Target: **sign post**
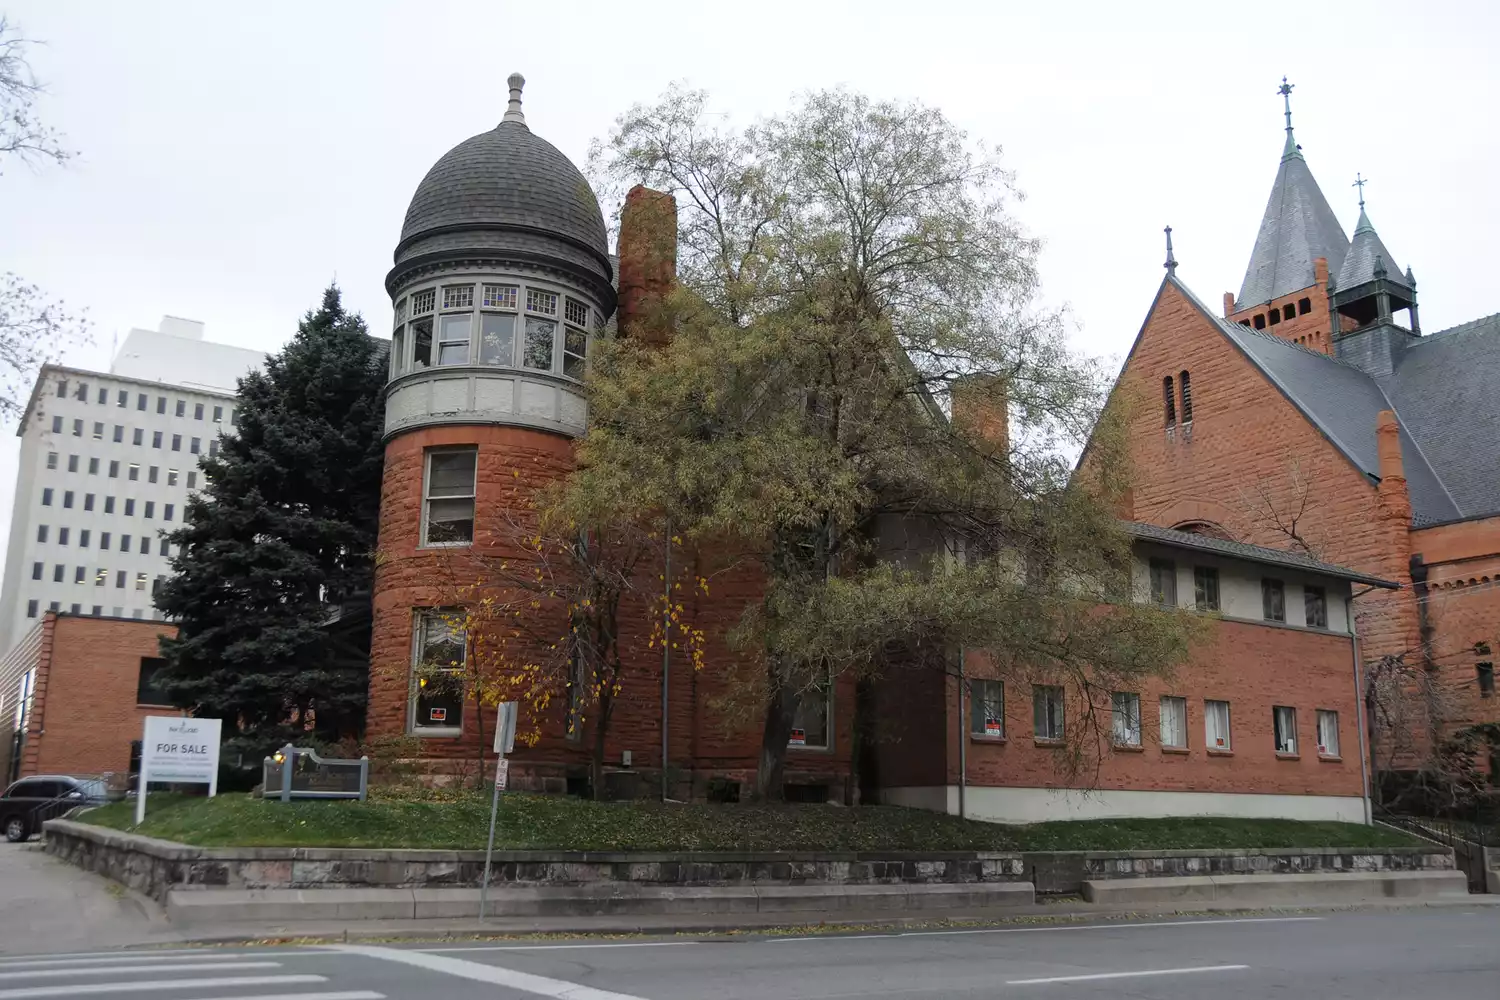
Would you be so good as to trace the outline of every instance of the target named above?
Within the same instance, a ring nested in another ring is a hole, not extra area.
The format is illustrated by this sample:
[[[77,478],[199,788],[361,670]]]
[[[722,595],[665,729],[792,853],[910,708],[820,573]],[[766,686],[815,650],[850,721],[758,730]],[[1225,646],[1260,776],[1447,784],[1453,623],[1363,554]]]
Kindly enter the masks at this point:
[[[207,784],[209,797],[216,796],[222,720],[197,718],[148,716],[144,721],[141,758],[134,824],[139,825],[144,821],[148,784],[152,781],[179,783]]]
[[[513,751],[518,713],[518,704],[514,702],[504,702],[499,705],[495,730],[494,749],[497,755],[497,760],[488,837],[482,881],[479,911],[479,920],[484,920],[487,913],[487,891],[490,878],[492,857],[500,792],[508,784],[508,761],[504,755]]]

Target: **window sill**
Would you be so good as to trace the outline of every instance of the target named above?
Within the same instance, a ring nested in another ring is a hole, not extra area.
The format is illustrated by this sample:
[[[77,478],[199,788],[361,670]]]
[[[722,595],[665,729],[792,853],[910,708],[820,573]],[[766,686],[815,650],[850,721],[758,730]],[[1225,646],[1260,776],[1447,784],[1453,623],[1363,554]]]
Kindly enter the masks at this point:
[[[822,754],[832,753],[833,748],[828,746],[793,745],[788,744],[788,752],[808,752]]]
[[[1301,755],[1297,753],[1290,753],[1278,751],[1275,754],[1276,759],[1281,760],[1295,761],[1301,759]]]
[[[1190,753],[1190,749],[1186,747],[1163,746],[1159,748],[1162,754],[1187,755]]]
[[[1326,762],[1342,763],[1343,759],[1341,755],[1336,755],[1318,754],[1318,760]]]
[[[1143,753],[1144,747],[1140,744],[1114,743],[1111,748],[1116,752],[1137,753]]]
[[[435,738],[460,738],[463,731],[459,728],[415,727],[408,734],[418,739]]]
[[[137,708],[148,709],[160,709],[172,711],[179,711],[178,707],[169,704],[161,703],[154,703],[138,702],[136,705]]]
[[[472,547],[474,542],[470,541],[454,542],[425,542],[417,546],[417,550],[453,549],[458,548]]]
[[[969,736],[970,741],[975,743],[1002,744],[1009,742],[1006,736],[1000,735],[993,735],[970,733]]]
[[[1208,748],[1206,751],[1209,756],[1231,757],[1235,755],[1233,749]]]
[[[1042,738],[1038,737],[1033,740],[1035,746],[1047,748],[1062,748],[1066,746],[1065,740],[1052,738]]]

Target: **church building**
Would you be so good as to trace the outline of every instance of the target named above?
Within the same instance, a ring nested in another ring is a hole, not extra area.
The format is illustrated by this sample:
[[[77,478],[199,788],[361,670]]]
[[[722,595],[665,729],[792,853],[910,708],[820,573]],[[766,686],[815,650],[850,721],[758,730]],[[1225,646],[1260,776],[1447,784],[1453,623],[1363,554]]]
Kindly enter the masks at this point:
[[[1366,688],[1427,677],[1418,711],[1388,725],[1372,721],[1376,770],[1409,769],[1425,744],[1500,719],[1492,655],[1500,637],[1500,313],[1431,333],[1420,327],[1415,269],[1383,243],[1367,211],[1359,179],[1358,220],[1350,239],[1325,199],[1291,126],[1290,87],[1283,79],[1285,141],[1238,295],[1225,292],[1221,308],[1211,309],[1179,279],[1169,227],[1165,277],[1126,360],[1114,394],[1129,404],[1134,485],[1128,516],[1137,521],[1307,554],[1402,584],[1400,589],[1358,593],[1354,604]],[[1378,693],[1367,707],[1382,716],[1387,709]]]

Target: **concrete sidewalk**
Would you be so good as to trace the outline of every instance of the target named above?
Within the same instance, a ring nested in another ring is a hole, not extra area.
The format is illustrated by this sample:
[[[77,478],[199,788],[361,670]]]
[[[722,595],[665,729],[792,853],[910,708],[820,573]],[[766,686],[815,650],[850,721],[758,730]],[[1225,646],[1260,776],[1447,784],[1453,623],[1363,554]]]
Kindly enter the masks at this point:
[[[4,905],[0,907],[0,953],[56,952],[170,942],[184,939],[178,928],[169,924],[162,909],[154,902],[110,880],[82,870],[44,853],[38,843],[0,844],[0,890]]]

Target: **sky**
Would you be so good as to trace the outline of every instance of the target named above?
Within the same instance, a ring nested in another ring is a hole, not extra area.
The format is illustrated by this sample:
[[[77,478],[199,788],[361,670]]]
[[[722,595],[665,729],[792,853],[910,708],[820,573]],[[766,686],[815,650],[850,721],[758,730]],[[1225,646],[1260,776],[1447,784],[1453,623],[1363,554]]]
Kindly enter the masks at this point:
[[[1180,276],[1211,308],[1239,287],[1284,143],[1280,80],[1291,79],[1295,132],[1311,168],[1348,234],[1357,218],[1355,171],[1365,176],[1368,213],[1393,257],[1418,277],[1423,328],[1430,332],[1500,310],[1492,234],[1500,228],[1500,132],[1491,126],[1500,100],[1500,5],[1491,2],[1239,4],[941,2],[590,3],[343,0],[227,2],[0,0],[0,11],[41,44],[30,59],[48,89],[37,110],[79,155],[64,168],[8,165],[0,176],[0,264],[89,313],[93,343],[67,351],[66,364],[107,370],[116,338],[169,314],[205,321],[207,339],[274,352],[333,279],[378,333],[392,318],[383,285],[409,198],[427,169],[450,147],[496,124],[505,110],[507,74],[524,72],[527,124],[582,166],[591,140],[605,136],[619,113],[681,81],[711,93],[711,107],[739,124],[784,111],[799,92],[835,86],[938,107],[975,140],[998,145],[1026,196],[1014,213],[1043,244],[1043,300],[1066,311],[1077,348],[1121,362],[1163,277],[1163,226],[1171,224]],[[9,517],[18,443],[7,426],[0,435],[0,517]]]

